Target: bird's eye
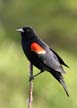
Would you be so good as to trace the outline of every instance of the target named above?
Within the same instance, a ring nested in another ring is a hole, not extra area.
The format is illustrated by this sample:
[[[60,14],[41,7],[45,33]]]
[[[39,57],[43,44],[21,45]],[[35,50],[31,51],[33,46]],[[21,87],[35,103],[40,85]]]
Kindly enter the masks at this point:
[[[31,30],[27,29],[27,33],[28,32]]]

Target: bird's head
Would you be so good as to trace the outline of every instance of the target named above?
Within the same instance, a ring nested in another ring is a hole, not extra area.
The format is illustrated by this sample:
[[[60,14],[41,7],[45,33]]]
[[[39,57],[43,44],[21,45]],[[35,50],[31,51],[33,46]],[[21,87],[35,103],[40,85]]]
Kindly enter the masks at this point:
[[[31,28],[33,27],[27,26],[20,28],[15,31],[17,31],[21,33],[22,35],[23,36],[30,35],[34,33],[33,29]]]

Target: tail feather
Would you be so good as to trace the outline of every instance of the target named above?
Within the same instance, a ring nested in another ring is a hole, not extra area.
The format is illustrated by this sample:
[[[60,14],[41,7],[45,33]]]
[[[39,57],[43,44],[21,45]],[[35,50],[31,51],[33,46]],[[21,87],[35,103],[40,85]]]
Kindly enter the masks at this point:
[[[62,77],[60,80],[60,82],[64,89],[68,97],[69,97],[69,94],[65,83]]]
[[[66,85],[64,81],[64,79],[61,73],[56,71],[50,71],[50,72],[59,82],[63,87],[67,95],[68,97],[69,95]]]

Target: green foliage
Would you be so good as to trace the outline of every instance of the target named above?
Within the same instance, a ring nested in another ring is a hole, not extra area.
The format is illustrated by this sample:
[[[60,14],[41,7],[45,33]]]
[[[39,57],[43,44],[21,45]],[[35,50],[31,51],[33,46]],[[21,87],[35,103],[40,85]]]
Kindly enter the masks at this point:
[[[77,1],[75,0],[39,0],[35,1],[27,0],[0,0],[0,108],[27,108],[28,94],[28,87],[29,83],[28,80],[28,75],[29,69],[28,67],[29,63],[25,57],[22,51],[20,44],[20,36],[16,32],[16,28],[17,28],[24,25],[32,25],[35,29],[38,34],[52,47],[57,50],[57,51],[64,60],[70,67],[70,69],[65,68],[68,74],[64,75],[65,81],[67,83],[68,89],[70,95],[69,99],[66,95],[63,89],[60,85],[50,74],[46,72],[39,76],[34,80],[34,90],[33,94],[34,96],[33,107],[36,108],[48,108],[77,108],[77,85],[76,83],[77,79],[77,75],[76,71],[77,63],[76,59],[77,55],[77,47],[76,49],[77,43]],[[35,68],[34,69],[34,74],[38,72],[39,72],[39,70]]]

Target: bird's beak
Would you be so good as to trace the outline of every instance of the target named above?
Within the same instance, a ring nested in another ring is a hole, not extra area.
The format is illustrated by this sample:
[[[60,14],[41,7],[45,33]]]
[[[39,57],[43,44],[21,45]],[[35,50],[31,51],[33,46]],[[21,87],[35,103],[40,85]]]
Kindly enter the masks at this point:
[[[23,32],[25,31],[21,28],[15,30],[19,32]]]

